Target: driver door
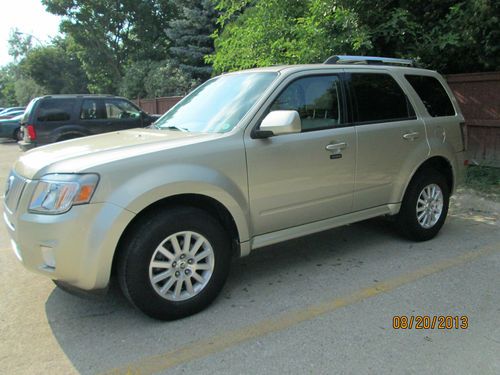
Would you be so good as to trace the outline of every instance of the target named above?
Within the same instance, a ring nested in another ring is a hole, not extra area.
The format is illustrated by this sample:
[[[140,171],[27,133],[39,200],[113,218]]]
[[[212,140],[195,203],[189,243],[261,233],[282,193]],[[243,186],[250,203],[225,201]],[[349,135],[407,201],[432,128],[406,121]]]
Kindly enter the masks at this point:
[[[254,139],[249,136],[245,138],[249,189],[250,213],[254,235],[264,234],[345,214],[352,211],[356,148],[356,135],[353,126],[347,126],[343,84],[340,74],[319,74],[290,78],[281,84],[281,88],[268,102],[267,113],[274,110],[296,110],[299,114],[303,125],[300,133],[279,135],[264,139]]]

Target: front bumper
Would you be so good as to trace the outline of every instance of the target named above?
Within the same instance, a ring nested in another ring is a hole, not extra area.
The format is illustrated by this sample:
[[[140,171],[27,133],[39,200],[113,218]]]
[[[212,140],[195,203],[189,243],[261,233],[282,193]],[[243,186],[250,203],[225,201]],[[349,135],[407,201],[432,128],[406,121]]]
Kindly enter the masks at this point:
[[[32,214],[27,211],[27,201],[26,196],[32,196],[26,191],[15,213],[10,213],[8,209],[4,206],[4,218],[15,254],[22,264],[31,271],[41,274],[83,290],[93,290],[106,288],[109,282],[113,257],[117,245],[121,235],[134,216],[134,214],[115,205],[107,203],[99,203],[75,206],[65,214],[57,215],[48,215]]]

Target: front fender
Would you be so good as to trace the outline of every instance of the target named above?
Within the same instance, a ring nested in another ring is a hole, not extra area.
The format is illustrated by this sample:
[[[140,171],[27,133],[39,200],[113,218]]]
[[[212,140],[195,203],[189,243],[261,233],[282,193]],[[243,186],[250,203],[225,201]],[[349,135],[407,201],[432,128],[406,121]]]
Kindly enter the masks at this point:
[[[149,206],[165,198],[181,194],[196,194],[206,196],[216,200],[224,206],[231,214],[237,226],[240,242],[248,241],[250,230],[248,222],[248,206],[246,190],[246,181],[236,181],[216,170],[205,166],[185,164],[173,164],[158,166],[133,175],[118,182],[116,178],[105,179],[107,174],[103,174],[100,183],[102,187],[100,195],[94,197],[97,201],[110,202],[137,214]]]

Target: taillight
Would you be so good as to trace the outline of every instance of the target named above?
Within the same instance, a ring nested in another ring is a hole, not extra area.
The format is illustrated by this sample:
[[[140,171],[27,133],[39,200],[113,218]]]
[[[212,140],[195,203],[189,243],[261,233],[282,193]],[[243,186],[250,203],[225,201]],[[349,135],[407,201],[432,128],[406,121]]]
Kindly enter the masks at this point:
[[[29,140],[35,140],[36,138],[36,134],[35,129],[33,125],[27,125],[26,128]]]
[[[467,128],[466,127],[466,123],[464,122],[460,122],[460,126],[462,141],[463,150],[464,152],[467,148],[466,142],[467,142],[466,132]]]

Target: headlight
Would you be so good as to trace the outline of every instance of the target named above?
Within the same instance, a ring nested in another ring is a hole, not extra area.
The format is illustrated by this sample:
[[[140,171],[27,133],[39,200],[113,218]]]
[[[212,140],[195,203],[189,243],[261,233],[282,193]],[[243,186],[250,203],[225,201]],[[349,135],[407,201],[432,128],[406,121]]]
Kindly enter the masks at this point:
[[[92,196],[98,183],[99,177],[95,174],[49,174],[42,177],[37,186],[33,194],[29,208],[29,212],[49,214],[59,214],[67,212],[74,205],[89,203]]]

